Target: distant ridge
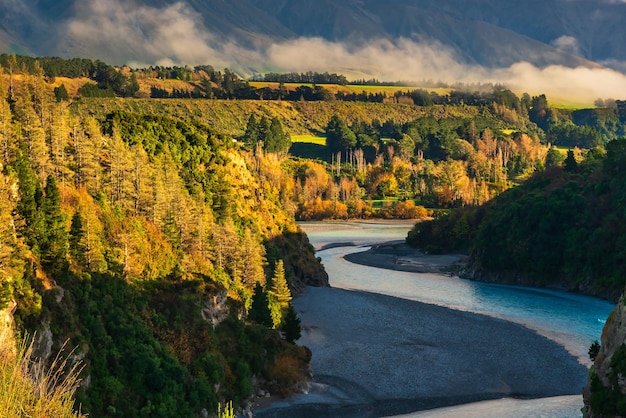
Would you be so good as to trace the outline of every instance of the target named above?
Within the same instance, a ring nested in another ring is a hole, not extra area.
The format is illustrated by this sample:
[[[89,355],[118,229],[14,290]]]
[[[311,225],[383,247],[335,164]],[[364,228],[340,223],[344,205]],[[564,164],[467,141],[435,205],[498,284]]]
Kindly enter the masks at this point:
[[[541,67],[554,64],[568,66],[593,66],[593,62],[621,70],[626,69],[626,26],[622,23],[626,12],[626,3],[608,0],[532,0],[523,2],[495,0],[389,0],[231,0],[227,1],[197,0],[133,0],[129,1],[111,0],[106,2],[66,0],[55,1],[43,0],[31,6],[9,0],[0,0],[0,52],[17,52],[40,56],[56,55],[68,58],[78,56],[99,59],[119,65],[134,62],[149,64],[198,64],[186,56],[198,61],[206,55],[206,63],[247,65],[257,50],[267,51],[275,44],[305,37],[362,46],[373,40],[396,41],[401,38],[438,46],[451,52],[460,62],[489,68],[504,67],[523,61]]]

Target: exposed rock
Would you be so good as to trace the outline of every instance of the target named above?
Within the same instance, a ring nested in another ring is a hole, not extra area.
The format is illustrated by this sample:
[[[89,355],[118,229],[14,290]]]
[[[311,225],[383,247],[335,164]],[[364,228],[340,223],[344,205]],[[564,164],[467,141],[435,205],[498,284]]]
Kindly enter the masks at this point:
[[[56,303],[61,303],[61,302],[63,299],[65,294],[65,290],[60,286],[57,285],[55,288],[56,291],[55,298]]]
[[[214,294],[210,299],[203,301],[201,309],[201,313],[204,320],[211,322],[213,326],[215,326],[222,322],[229,314],[229,310],[227,304],[227,290],[223,289]]]
[[[52,348],[54,343],[53,334],[50,327],[50,323],[47,321],[42,324],[40,332],[38,334],[33,346],[33,354],[35,357],[47,360],[52,352]]]
[[[16,353],[15,337],[14,332],[14,322],[12,313],[13,313],[17,304],[12,300],[6,308],[0,311],[0,355],[14,357]]]
[[[595,359],[589,374],[589,380],[583,391],[583,395],[585,406],[583,411],[586,418],[597,417],[623,416],[626,408],[626,363],[622,360],[626,359],[626,315],[625,298],[623,294],[615,309],[609,316],[603,329],[601,339],[601,346],[598,354]]]

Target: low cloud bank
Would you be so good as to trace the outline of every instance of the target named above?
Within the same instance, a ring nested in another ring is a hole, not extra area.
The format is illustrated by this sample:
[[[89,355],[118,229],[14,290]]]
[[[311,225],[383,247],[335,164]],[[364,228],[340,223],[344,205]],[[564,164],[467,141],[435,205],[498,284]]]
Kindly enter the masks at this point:
[[[301,38],[273,44],[257,49],[246,48],[233,41],[225,40],[204,26],[201,16],[184,3],[180,2],[164,8],[138,7],[116,0],[93,0],[81,3],[75,19],[67,25],[68,36],[81,42],[87,49],[98,51],[107,50],[110,56],[105,58],[109,62],[124,63],[137,67],[152,65],[190,65],[209,64],[218,69],[227,67],[243,73],[252,71],[301,72],[310,71],[343,73],[350,78],[375,78],[388,81],[407,80],[430,80],[451,83],[501,83],[516,91],[532,94],[545,93],[549,98],[591,104],[597,98],[626,99],[626,74],[607,68],[570,68],[558,65],[540,68],[522,61],[507,68],[493,69],[460,63],[452,49],[437,42],[417,42],[409,39],[368,41],[359,43],[345,43],[331,42],[318,38]],[[574,52],[578,47],[575,38],[563,37],[554,41],[554,46]],[[613,68],[620,68],[618,63],[613,63]]]

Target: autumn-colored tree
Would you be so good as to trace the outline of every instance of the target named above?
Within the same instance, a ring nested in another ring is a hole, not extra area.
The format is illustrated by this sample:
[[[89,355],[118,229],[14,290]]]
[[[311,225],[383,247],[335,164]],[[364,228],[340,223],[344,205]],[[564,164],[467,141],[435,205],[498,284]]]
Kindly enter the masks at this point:
[[[292,296],[285,276],[284,261],[279,259],[276,263],[273,276],[272,276],[270,289],[268,292],[271,314],[273,322],[275,328],[281,324],[284,315],[291,302]]]

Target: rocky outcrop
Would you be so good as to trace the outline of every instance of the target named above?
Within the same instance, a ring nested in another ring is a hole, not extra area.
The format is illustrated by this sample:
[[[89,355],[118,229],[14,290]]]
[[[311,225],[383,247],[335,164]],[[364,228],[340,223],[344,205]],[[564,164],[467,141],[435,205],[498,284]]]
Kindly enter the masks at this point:
[[[13,312],[17,304],[12,300],[7,307],[0,311],[0,356],[10,356],[12,359],[16,353],[15,336],[14,329]]]
[[[585,406],[583,411],[586,418],[626,416],[626,302],[626,298],[623,294],[615,309],[609,316],[603,329],[600,348],[589,373],[588,383],[583,392]]]
[[[227,296],[228,292],[224,289],[218,291],[211,297],[202,302],[201,313],[203,319],[209,322],[215,327],[225,319],[230,312],[227,305],[228,300]]]
[[[284,263],[286,276],[290,282],[290,287],[292,294],[297,295],[303,293],[306,286],[321,287],[329,287],[329,281],[328,275],[319,259],[316,258],[314,249],[309,240],[307,235],[301,230],[284,232],[268,242],[268,248],[274,248],[278,251],[279,257],[283,259]]]

